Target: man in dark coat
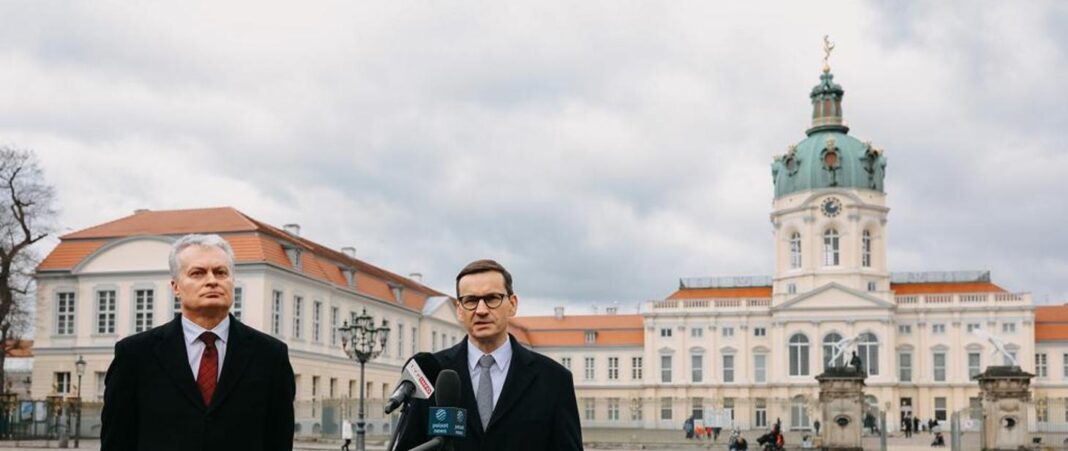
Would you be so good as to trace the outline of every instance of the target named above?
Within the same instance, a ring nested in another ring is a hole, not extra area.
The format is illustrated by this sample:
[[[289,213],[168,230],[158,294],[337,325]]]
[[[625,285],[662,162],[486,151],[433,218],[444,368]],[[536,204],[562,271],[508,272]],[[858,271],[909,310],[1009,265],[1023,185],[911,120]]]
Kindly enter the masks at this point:
[[[171,253],[172,290],[181,302],[181,314],[167,324],[123,339],[115,345],[115,356],[108,370],[102,415],[101,451],[230,451],[291,451],[294,431],[294,375],[284,343],[244,325],[228,314],[233,301],[233,253],[228,243],[217,235],[188,235],[174,243]]]
[[[551,359],[525,348],[508,333],[508,319],[515,315],[519,298],[513,292],[511,275],[499,264],[491,260],[480,260],[467,265],[457,276],[456,315],[467,331],[467,337],[455,346],[434,354],[440,360],[442,369],[453,369],[460,375],[461,406],[467,410],[466,436],[453,441],[454,450],[561,451],[582,450],[581,430],[572,376],[569,370]],[[402,420],[396,450],[408,450],[427,441],[428,401],[414,399]]]

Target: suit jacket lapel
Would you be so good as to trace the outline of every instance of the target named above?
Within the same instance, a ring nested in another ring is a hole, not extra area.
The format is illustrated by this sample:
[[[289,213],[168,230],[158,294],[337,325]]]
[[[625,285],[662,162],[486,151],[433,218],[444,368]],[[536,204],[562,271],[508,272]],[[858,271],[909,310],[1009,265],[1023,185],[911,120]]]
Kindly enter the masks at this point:
[[[236,385],[248,365],[255,350],[251,346],[251,330],[230,315],[230,328],[226,350],[226,354],[223,362],[222,371],[216,390],[213,394],[211,404],[208,409],[209,413],[217,408]]]
[[[536,373],[531,365],[535,361],[530,351],[523,348],[509,333],[512,349],[512,359],[502,392],[495,407],[487,429],[491,427],[516,404],[525,392],[530,383],[535,379]]]
[[[169,323],[160,327],[161,339],[155,344],[154,351],[157,359],[180,392],[188,398],[191,403],[201,410],[205,408],[203,400],[199,390],[196,386],[189,363],[187,351],[181,324],[181,317],[177,316]]]

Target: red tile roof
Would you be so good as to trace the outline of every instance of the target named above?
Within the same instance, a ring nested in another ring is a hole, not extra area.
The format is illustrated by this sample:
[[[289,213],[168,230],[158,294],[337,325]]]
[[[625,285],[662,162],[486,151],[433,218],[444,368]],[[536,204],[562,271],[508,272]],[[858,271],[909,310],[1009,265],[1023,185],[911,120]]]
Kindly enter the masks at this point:
[[[12,340],[8,340],[5,344],[5,349],[7,349],[6,356],[9,357],[21,358],[28,357],[33,357],[32,347],[34,342],[33,340],[19,340],[16,342]]]
[[[237,263],[267,262],[288,269],[293,269],[283,243],[301,248],[301,271],[304,275],[340,286],[347,286],[346,281],[339,266],[353,267],[356,271],[357,291],[388,302],[396,302],[390,284],[404,287],[404,306],[418,311],[422,309],[427,297],[445,295],[420,283],[359,260],[302,237],[292,235],[282,230],[247,216],[232,207],[161,211],[140,211],[132,215],[62,236],[60,244],[38,265],[37,271],[60,271],[72,269],[109,241],[137,235],[168,235],[177,236],[193,233],[218,233],[232,245]]]
[[[768,298],[772,297],[772,287],[768,286],[764,287],[749,287],[727,288],[688,288],[680,289],[670,295],[667,299],[707,299],[730,298]]]
[[[558,318],[554,316],[538,316],[516,317],[511,319],[511,329],[518,340],[523,341],[515,331],[519,330],[526,340],[526,343],[536,347],[561,346],[642,346],[644,342],[643,318],[639,315],[606,315],[581,315]],[[597,332],[595,343],[587,343],[585,333],[590,330]]]
[[[1005,292],[1004,289],[990,282],[961,282],[959,283],[921,283],[891,284],[891,289],[897,295],[926,294],[953,293],[982,293]]]
[[[1052,341],[1063,341],[1068,340],[1068,304],[1064,305],[1050,306],[1036,306],[1035,311],[1035,342]]]

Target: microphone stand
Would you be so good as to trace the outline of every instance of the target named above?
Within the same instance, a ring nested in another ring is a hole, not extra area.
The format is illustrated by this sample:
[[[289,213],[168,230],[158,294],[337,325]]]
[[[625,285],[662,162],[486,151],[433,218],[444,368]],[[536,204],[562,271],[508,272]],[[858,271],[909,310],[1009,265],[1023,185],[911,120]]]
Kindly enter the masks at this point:
[[[448,449],[451,449],[451,442],[447,441],[445,437],[438,436],[408,451],[426,451],[439,450],[448,445]]]
[[[393,451],[396,445],[396,441],[399,435],[399,430],[404,426],[408,426],[403,422],[406,418],[407,413],[409,405],[409,402],[404,402],[401,406],[401,414],[398,420],[397,425],[394,429],[392,434],[388,445],[385,451]]]

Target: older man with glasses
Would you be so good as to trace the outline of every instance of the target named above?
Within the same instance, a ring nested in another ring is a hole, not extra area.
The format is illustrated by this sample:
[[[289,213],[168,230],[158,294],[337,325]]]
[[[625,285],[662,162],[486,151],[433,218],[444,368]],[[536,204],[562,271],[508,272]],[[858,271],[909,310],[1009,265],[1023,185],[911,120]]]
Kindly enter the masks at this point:
[[[519,299],[513,290],[511,274],[500,264],[492,260],[478,260],[467,265],[456,277],[456,316],[467,332],[465,339],[451,348],[436,353],[442,368],[455,370],[461,378],[462,406],[468,411],[467,436],[454,442],[454,450],[565,451],[582,449],[581,432],[572,374],[554,360],[522,347],[508,331],[509,318],[515,316]],[[405,416],[397,450],[408,450],[426,441],[428,401],[413,401],[412,414]]]

